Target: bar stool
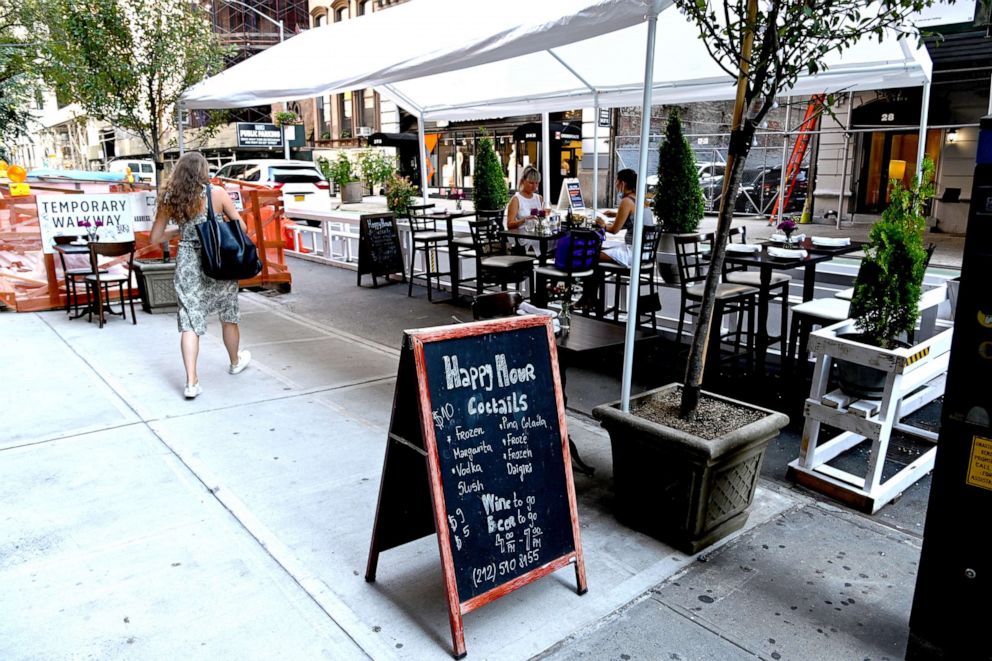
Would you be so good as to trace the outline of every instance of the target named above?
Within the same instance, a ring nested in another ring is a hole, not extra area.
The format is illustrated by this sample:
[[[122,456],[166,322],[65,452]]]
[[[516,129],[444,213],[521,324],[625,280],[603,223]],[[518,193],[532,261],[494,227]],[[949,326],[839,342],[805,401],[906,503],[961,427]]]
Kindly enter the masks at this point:
[[[459,259],[474,258],[475,256],[473,237],[469,234],[468,236],[462,236],[454,238],[451,242],[454,253],[449,255],[449,259]],[[475,213],[476,220],[491,222],[502,228],[503,226],[502,220],[504,216],[504,210],[477,210]],[[469,278],[459,277],[458,282],[452,282],[453,292],[457,295],[461,284],[475,280],[475,277]],[[459,267],[459,273],[463,272]]]
[[[567,254],[563,260],[558,260],[552,265],[538,266],[534,268],[535,281],[535,292],[541,292],[541,296],[533,296],[537,305],[544,303],[544,294],[548,281],[563,281],[570,294],[572,284],[593,276],[602,244],[602,238],[596,231],[589,229],[574,229],[558,239],[560,250],[562,244],[567,242]]]
[[[701,307],[709,264],[709,251],[702,248],[703,242],[712,245],[714,234],[679,234],[674,236],[677,263],[680,277],[681,303],[677,330],[676,341],[681,344],[684,325],[686,315],[698,316]],[[735,358],[740,352],[743,317],[748,316],[747,345],[748,355],[753,355],[754,321],[758,288],[740,284],[720,282],[717,286],[713,320],[719,324],[725,315],[733,314],[737,316],[736,331],[722,335],[718,332],[710,333],[710,345],[708,353],[711,360],[718,360],[720,346],[723,341],[734,336]]]
[[[652,330],[657,330],[657,312],[661,309],[660,300],[657,295],[655,278],[656,258],[659,241],[658,229],[653,226],[644,226],[643,231],[641,253],[639,297],[640,296],[640,286],[648,285],[647,298],[642,306],[639,299],[638,316],[644,315],[650,319]],[[622,290],[630,284],[631,269],[625,265],[609,262],[599,262],[598,268],[603,275],[600,285],[599,301],[604,299],[606,283],[614,284],[614,299],[612,307],[604,309],[602,316],[612,314],[614,321],[619,321],[619,315],[622,310]]]
[[[792,323],[788,349],[789,362],[792,366],[793,374],[798,374],[800,365],[805,366],[809,360],[808,343],[810,333],[817,327],[821,327],[833,324],[849,318],[850,302],[837,298],[824,298],[811,300],[792,307]]]
[[[778,338],[780,345],[780,352],[784,357],[786,350],[786,343],[788,335],[789,293],[792,280],[792,276],[779,272],[772,272],[768,286],[769,302],[778,297],[781,302],[781,313],[780,330]],[[746,285],[760,289],[761,281],[761,274],[757,271],[749,271],[745,265],[732,264],[725,261],[724,266],[724,282]],[[741,227],[731,228],[728,234],[728,242],[733,242],[735,235],[740,237],[740,243],[746,243],[746,227]],[[773,337],[769,339],[777,339]]]
[[[468,220],[472,238],[476,264],[476,294],[481,295],[487,282],[499,285],[503,291],[507,291],[507,284],[514,283],[519,291],[519,283],[526,280],[533,293],[533,257],[508,254],[504,237],[500,234],[501,226],[492,219],[480,220]]]
[[[417,273],[415,269],[416,255],[418,251],[423,252],[424,262],[424,270],[418,274],[426,277],[428,301],[432,301],[432,278],[436,278],[438,289],[441,290],[440,277],[449,273],[437,271],[438,265],[437,247],[441,243],[447,241],[448,235],[446,231],[438,231],[436,225],[437,221],[426,216],[428,209],[435,208],[433,203],[423,205],[410,205],[407,209],[407,215],[411,236],[410,269],[410,279],[408,287],[408,296],[412,298],[412,293],[414,278]]]

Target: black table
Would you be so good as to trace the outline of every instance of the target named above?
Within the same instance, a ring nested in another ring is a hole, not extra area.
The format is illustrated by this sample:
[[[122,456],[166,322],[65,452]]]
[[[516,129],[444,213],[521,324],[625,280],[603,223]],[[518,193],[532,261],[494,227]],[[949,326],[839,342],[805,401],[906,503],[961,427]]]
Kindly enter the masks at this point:
[[[763,373],[769,340],[767,328],[768,305],[770,298],[770,283],[773,270],[784,270],[804,269],[803,284],[803,303],[812,299],[814,294],[816,267],[818,263],[829,261],[836,256],[860,251],[866,244],[852,241],[850,245],[834,247],[813,246],[808,239],[801,247],[809,254],[804,258],[791,258],[787,259],[771,257],[767,252],[768,247],[785,247],[784,245],[772,242],[762,242],[760,253],[740,253],[726,252],[725,261],[732,264],[758,268],[760,273],[757,350],[756,360],[758,374]]]
[[[449,276],[451,280],[451,296],[445,302],[459,302],[460,262],[458,258],[457,247],[453,242],[454,238],[453,220],[475,216],[475,211],[452,211],[435,212],[426,214],[426,218],[445,222],[449,257]],[[439,302],[443,299],[437,299],[435,303]]]
[[[554,232],[546,234],[522,228],[514,229],[504,230],[500,231],[503,236],[519,239],[533,240],[539,243],[538,265],[542,266],[546,265],[549,246],[550,242],[556,240],[565,235],[566,230],[560,229]]]

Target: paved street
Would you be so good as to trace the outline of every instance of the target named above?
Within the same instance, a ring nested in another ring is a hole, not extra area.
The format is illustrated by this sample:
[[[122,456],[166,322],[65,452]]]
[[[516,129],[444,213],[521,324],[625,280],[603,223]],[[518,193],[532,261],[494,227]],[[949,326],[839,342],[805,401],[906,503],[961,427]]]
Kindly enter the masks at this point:
[[[57,312],[0,315],[1,356],[9,371],[0,391],[8,405],[0,448],[0,615],[0,659],[126,658],[447,659],[450,642],[437,545],[430,537],[382,554],[375,585],[363,578],[389,418],[401,328],[443,323],[464,310],[425,303],[422,288],[409,300],[403,287],[355,288],[352,273],[292,260],[294,291],[290,295],[243,294],[243,342],[255,355],[251,368],[239,376],[228,375],[217,323],[203,343],[200,365],[204,394],[185,402],[174,316],[140,314],[137,327],[114,319],[104,330]],[[575,476],[590,590],[579,598],[568,568],[465,617],[468,658],[773,659],[900,658],[904,649],[920,539],[909,520],[857,515],[774,479],[763,479],[746,529],[700,557],[688,556],[617,524],[613,512],[609,439],[593,420],[573,411],[567,422],[581,453],[597,470],[595,477]],[[589,377],[589,391],[611,393],[614,379]],[[778,442],[796,443],[792,428]]]

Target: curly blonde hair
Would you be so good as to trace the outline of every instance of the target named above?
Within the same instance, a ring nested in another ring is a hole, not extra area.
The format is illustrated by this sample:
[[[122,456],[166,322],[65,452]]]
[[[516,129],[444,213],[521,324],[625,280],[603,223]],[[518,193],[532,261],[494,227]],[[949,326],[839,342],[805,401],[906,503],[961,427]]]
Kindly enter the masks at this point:
[[[188,222],[197,216],[205,208],[202,196],[205,186],[209,180],[209,168],[205,158],[200,152],[186,152],[177,162],[162,192],[160,203],[168,217],[177,223]]]

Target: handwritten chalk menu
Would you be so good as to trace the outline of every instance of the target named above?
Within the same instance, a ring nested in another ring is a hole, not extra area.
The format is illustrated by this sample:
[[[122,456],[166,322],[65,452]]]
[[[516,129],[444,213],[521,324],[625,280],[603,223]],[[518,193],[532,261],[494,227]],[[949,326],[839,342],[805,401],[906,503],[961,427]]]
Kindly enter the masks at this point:
[[[371,273],[374,287],[378,286],[376,277],[385,276],[394,273],[400,273],[405,283],[405,272],[395,215],[391,213],[362,215],[360,219],[359,254],[358,271],[358,283],[360,287],[362,275]]]
[[[366,579],[373,582],[379,553],[436,531],[444,574],[456,658],[465,655],[461,616],[555,570],[574,563],[579,595],[587,591],[554,340],[549,319],[542,317],[518,317],[409,332],[404,344]],[[429,508],[416,502],[419,492],[430,496]]]
[[[71,195],[37,195],[36,202],[44,252],[50,254],[54,253],[54,236],[86,236],[87,230],[80,222],[96,227],[100,241],[109,242],[129,241],[134,239],[134,217],[131,194],[93,194]]]
[[[567,178],[562,181],[562,185],[559,196],[558,207],[562,209],[582,210],[586,208],[583,199],[581,187],[578,179],[572,178]]]

